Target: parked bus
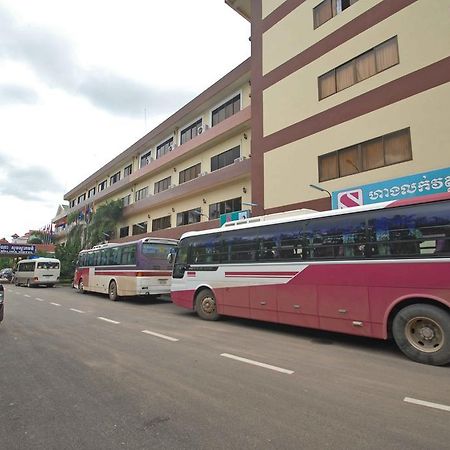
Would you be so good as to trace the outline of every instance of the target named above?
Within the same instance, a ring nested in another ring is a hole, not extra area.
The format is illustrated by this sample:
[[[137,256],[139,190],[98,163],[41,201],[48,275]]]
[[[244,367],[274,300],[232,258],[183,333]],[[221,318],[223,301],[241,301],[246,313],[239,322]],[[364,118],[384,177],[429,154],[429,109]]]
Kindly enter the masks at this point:
[[[22,260],[18,262],[14,276],[14,282],[15,286],[24,285],[31,287],[40,285],[44,285],[52,288],[59,279],[60,273],[60,260],[53,258],[37,257],[37,258]]]
[[[78,258],[73,284],[82,293],[89,291],[108,294],[111,300],[116,301],[122,296],[158,295],[170,293],[170,286],[172,265],[168,261],[168,255],[174,252],[178,241],[172,239],[152,238],[145,238],[133,242],[121,243],[109,243],[96,246],[91,249],[81,251]]]
[[[215,320],[222,314],[384,339],[392,336],[400,349],[413,361],[441,366],[450,363],[450,193],[425,197],[324,212],[299,211],[294,214],[280,214],[232,222],[216,229],[186,233],[181,237],[174,265],[171,291],[172,301],[180,306],[195,310],[202,319]]]

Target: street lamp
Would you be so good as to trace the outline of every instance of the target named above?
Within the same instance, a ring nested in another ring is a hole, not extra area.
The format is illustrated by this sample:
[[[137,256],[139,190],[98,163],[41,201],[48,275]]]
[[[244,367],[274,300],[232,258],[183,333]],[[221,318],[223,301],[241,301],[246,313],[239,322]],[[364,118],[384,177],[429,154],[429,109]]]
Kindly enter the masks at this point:
[[[241,205],[249,206],[254,207],[258,206],[258,204],[253,202],[241,202]]]
[[[326,192],[330,197],[331,198],[332,196],[330,192],[324,188],[321,187],[317,185],[311,184],[309,184],[310,187],[323,192]]]

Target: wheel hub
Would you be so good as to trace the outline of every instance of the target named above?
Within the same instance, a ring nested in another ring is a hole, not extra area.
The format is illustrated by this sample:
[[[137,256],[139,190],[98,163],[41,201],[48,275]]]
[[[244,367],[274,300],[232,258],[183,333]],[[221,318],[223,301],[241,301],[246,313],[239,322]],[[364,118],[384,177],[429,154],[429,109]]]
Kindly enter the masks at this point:
[[[431,319],[426,317],[417,317],[410,320],[406,325],[406,337],[410,344],[417,349],[423,352],[431,353],[440,350],[444,344],[444,334],[442,329],[438,323]]]
[[[214,312],[215,310],[215,303],[213,299],[209,297],[207,297],[203,299],[202,304],[202,308],[204,312],[210,314]]]

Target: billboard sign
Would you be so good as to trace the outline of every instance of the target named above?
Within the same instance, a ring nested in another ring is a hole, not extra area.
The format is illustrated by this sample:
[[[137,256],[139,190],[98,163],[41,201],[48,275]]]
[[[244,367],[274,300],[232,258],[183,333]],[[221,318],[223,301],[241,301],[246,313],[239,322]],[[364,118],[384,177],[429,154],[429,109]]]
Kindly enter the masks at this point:
[[[376,203],[429,195],[439,193],[450,192],[450,167],[448,168],[430,171],[399,178],[387,180],[375,183],[338,191],[332,192],[332,209],[339,209]]]
[[[221,227],[224,223],[237,220],[241,220],[249,218],[251,216],[250,211],[251,210],[244,210],[240,211],[236,211],[229,213],[221,214],[220,217],[220,225]]]

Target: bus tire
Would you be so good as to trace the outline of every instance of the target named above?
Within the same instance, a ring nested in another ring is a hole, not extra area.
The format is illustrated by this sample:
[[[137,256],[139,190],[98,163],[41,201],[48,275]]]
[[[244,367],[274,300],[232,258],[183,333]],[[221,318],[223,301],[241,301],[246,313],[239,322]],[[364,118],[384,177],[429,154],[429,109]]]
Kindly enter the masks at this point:
[[[397,345],[404,354],[414,361],[424,364],[429,364],[439,366],[445,365],[450,363],[450,312],[436,306],[427,304],[414,304],[405,307],[398,312],[394,318],[392,328],[393,337]]]
[[[119,299],[119,297],[117,293],[117,285],[115,281],[113,280],[112,280],[109,285],[108,291],[109,299],[113,301],[118,301]]]
[[[195,310],[199,317],[205,320],[215,321],[219,319],[219,315],[217,311],[217,305],[215,297],[212,291],[208,289],[202,289],[197,295],[195,299]]]
[[[86,294],[86,291],[84,289],[83,279],[80,279],[78,285],[78,291],[82,294]]]

